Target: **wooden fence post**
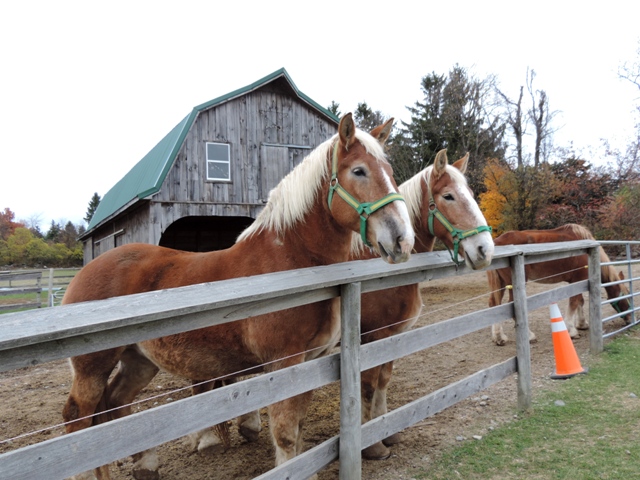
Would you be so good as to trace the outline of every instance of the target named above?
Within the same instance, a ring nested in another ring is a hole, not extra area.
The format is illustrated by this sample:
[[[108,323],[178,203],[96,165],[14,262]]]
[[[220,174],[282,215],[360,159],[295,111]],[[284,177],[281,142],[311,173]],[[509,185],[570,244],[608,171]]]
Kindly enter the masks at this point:
[[[53,283],[54,269],[50,267],[49,271],[48,290],[48,304],[49,308],[54,306],[53,298]]]
[[[600,354],[603,350],[603,332],[601,310],[601,277],[600,254],[600,246],[589,248],[588,262],[589,282],[589,312],[590,350],[591,354]]]
[[[341,325],[340,400],[339,480],[356,480],[361,478],[362,469],[361,458],[361,396],[360,385],[361,381],[360,370],[360,341],[361,283],[356,283],[341,285]]]
[[[526,282],[524,258],[524,253],[512,256],[510,260],[512,275],[512,283],[514,303],[514,312],[516,336],[517,374],[518,396],[518,408],[524,411],[530,411],[532,404],[532,384],[531,361],[529,338],[528,314],[526,288]]]

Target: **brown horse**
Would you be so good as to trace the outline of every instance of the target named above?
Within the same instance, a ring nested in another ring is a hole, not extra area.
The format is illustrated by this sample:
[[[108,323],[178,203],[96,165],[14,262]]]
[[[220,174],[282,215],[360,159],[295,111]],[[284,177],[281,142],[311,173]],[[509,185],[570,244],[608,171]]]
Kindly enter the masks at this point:
[[[350,254],[353,232],[357,232],[389,263],[406,262],[413,247],[414,236],[406,205],[398,193],[383,146],[392,129],[392,120],[374,129],[371,135],[356,129],[349,113],[340,122],[337,135],[322,144],[274,188],[264,209],[255,221],[230,249],[205,253],[183,252],[146,244],[125,245],[102,254],[81,270],[68,287],[63,303],[67,304],[193,284],[346,261]],[[224,377],[249,369],[269,371],[297,364],[328,352],[338,342],[340,333],[339,300],[333,299],[252,318],[71,358],[73,382],[63,413],[67,432],[77,431],[98,422],[89,416],[107,409],[118,408],[111,417],[121,417],[130,413],[129,404],[161,369],[195,382]],[[277,466],[300,453],[302,448],[302,425],[312,394],[308,392],[267,407]],[[134,477],[139,478],[158,478],[158,460],[153,451],[134,455]],[[108,477],[108,469],[103,466],[94,473]],[[109,376],[117,366],[117,371],[109,382]]]
[[[491,263],[494,247],[489,227],[476,202],[464,176],[468,162],[468,154],[449,166],[446,151],[441,149],[436,156],[434,163],[398,187],[407,204],[416,236],[415,251],[419,253],[432,251],[436,238],[440,239],[455,256],[454,261],[458,262],[457,254],[462,255],[467,266],[473,269],[483,269]],[[362,343],[367,343],[406,331],[414,325],[421,311],[422,303],[418,283],[363,294],[361,305],[361,321]],[[389,362],[362,372],[361,378],[362,424],[387,412],[386,391],[392,374],[393,362]],[[259,412],[252,412],[237,419],[240,432],[248,441],[256,440],[260,427]],[[387,446],[400,442],[400,435],[396,434],[363,450],[362,455],[368,459],[387,459],[391,453]],[[376,252],[364,246],[359,237],[354,235],[354,242],[351,260],[373,259],[377,256]]]
[[[452,251],[454,261],[458,262],[457,253],[462,256],[467,266],[475,270],[484,268],[491,264],[494,247],[489,227],[476,202],[464,176],[468,162],[468,154],[449,166],[445,149],[437,153],[433,164],[417,174],[399,187],[408,207],[416,236],[415,251],[419,253],[432,251],[437,237]],[[419,283],[363,294],[361,308],[361,319],[362,343],[372,342],[410,329],[415,324],[422,307]],[[361,379],[362,423],[387,413],[386,391],[392,374],[393,362],[389,362],[362,372]],[[363,450],[363,457],[370,459],[385,459],[391,454],[387,447],[400,441],[400,435],[396,434]],[[361,248],[356,258],[372,258],[376,253]]]
[[[548,284],[564,282],[572,283],[588,279],[587,254],[525,265],[526,279]],[[497,237],[494,241],[497,246],[587,240],[595,240],[590,231],[581,225],[567,224],[555,229],[543,230],[509,231]],[[506,287],[512,285],[511,272],[509,268],[487,271],[490,292],[489,307],[501,305]],[[581,294],[570,297],[568,314],[564,320],[572,338],[580,337],[577,329],[585,330],[589,328],[583,312],[584,299]],[[612,265],[601,266],[601,280],[602,284],[623,280],[624,276],[621,271],[618,275]],[[623,283],[605,287],[608,299],[614,299],[629,293],[627,285]],[[502,324],[498,323],[492,326],[492,341],[499,346],[504,346],[508,339],[504,333]],[[618,313],[626,312],[629,308],[629,301],[623,298],[611,304]],[[609,257],[600,246],[600,263],[610,262]],[[627,324],[632,323],[631,313],[627,313],[622,316]],[[529,335],[530,342],[536,342],[535,334],[530,330]],[[513,301],[513,292],[509,288],[509,301]]]

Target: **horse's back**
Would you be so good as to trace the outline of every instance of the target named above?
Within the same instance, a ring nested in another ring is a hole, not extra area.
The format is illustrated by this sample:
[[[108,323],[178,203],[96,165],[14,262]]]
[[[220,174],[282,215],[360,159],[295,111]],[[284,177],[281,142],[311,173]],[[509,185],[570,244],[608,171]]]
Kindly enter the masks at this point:
[[[591,232],[581,225],[575,224],[567,224],[554,229],[544,230],[535,230],[507,231],[494,239],[494,243],[498,246],[561,242],[588,239],[593,239]]]
[[[74,278],[70,283],[62,303],[67,304],[93,300],[97,300],[126,295],[185,285],[182,276],[188,264],[193,264],[196,257],[203,254],[181,251],[148,244],[134,243],[117,247],[98,256],[84,267]],[[200,278],[196,276],[188,283],[199,283]],[[188,269],[193,275],[193,268]]]

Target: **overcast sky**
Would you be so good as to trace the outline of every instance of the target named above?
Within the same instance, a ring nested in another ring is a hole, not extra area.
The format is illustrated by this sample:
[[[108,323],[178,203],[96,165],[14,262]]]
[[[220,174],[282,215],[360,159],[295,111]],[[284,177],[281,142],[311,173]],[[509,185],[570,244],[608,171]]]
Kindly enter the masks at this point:
[[[18,219],[39,218],[44,232],[52,220],[81,222],[94,191],[102,196],[195,106],[246,85],[284,67],[300,90],[325,107],[336,100],[344,114],[363,102],[391,117],[408,120],[407,107],[421,100],[420,79],[431,72],[446,74],[456,62],[480,78],[495,73],[505,93],[515,97],[530,67],[537,72],[535,87],[547,90],[551,108],[562,113],[556,117],[556,144],[567,145],[572,141],[578,150],[597,146],[602,137],[623,143],[633,126],[633,103],[638,101],[638,89],[618,79],[617,70],[623,62],[638,59],[640,2],[630,0],[599,2],[560,1],[492,1],[422,2],[398,0],[387,2],[330,0],[306,3],[278,1],[100,1],[4,1],[0,7],[1,82],[0,97],[1,166],[0,171],[0,209],[10,208]]]

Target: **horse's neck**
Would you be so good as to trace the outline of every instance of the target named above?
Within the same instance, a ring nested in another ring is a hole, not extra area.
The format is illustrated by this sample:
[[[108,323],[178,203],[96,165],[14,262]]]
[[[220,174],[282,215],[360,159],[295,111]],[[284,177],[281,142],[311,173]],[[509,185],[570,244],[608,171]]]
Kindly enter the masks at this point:
[[[233,246],[235,261],[247,263],[254,268],[258,262],[264,273],[320,265],[325,265],[342,262],[348,259],[351,242],[351,230],[345,229],[336,224],[329,216],[327,211],[318,200],[311,210],[303,219],[279,234],[270,230],[265,230],[254,234],[244,239]]]
[[[283,240],[287,248],[292,251],[299,252],[313,259],[313,264],[317,265],[338,263],[348,260],[351,246],[352,231],[337,224],[330,215],[323,199],[322,195],[318,195],[317,199],[313,207],[303,220],[299,222],[285,234]]]

